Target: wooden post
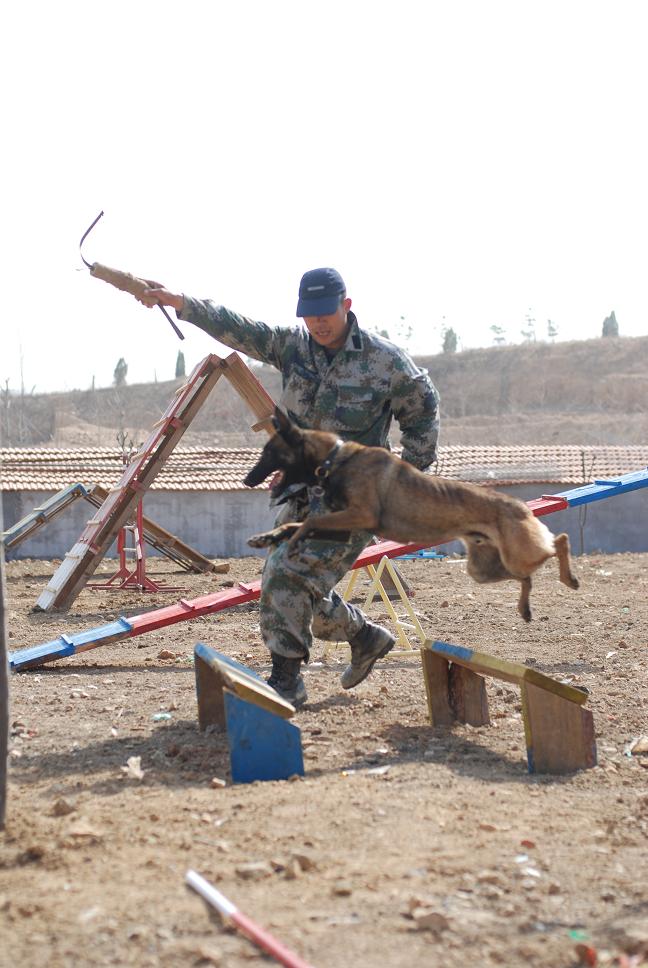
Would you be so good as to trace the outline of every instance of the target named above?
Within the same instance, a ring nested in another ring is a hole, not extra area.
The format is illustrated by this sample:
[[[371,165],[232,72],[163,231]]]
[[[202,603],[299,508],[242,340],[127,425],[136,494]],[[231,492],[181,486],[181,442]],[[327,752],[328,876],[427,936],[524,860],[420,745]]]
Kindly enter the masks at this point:
[[[474,726],[489,725],[490,721],[484,677],[470,670],[451,662],[427,648],[421,648],[421,655],[430,722],[435,726],[450,725],[456,721]]]
[[[448,687],[450,702],[456,721],[474,726],[490,725],[490,721],[487,697],[484,678],[471,670],[452,663],[449,669],[449,678]]]
[[[421,648],[421,655],[424,681],[428,704],[429,718],[432,725],[437,726],[447,726],[453,724],[455,717],[450,703],[449,688],[449,662],[445,659],[426,648]]]
[[[525,681],[521,682],[521,691],[527,751],[528,768],[530,773],[566,773],[595,766],[597,759],[592,711]]]

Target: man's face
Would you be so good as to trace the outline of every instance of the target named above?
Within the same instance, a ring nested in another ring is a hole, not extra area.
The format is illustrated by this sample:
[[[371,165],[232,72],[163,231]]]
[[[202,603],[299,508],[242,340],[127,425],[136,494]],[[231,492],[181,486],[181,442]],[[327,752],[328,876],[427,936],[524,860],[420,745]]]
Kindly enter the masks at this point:
[[[329,350],[338,350],[344,345],[347,335],[347,314],[351,308],[352,302],[350,298],[345,298],[340,304],[336,312],[328,315],[304,317],[304,321],[309,332],[316,343]]]

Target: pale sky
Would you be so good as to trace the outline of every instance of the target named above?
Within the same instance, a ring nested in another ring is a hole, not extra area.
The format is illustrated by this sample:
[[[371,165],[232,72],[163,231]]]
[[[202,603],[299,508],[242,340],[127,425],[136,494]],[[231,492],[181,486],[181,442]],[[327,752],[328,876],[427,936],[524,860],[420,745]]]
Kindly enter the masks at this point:
[[[646,6],[645,0],[451,0],[441,1],[295,0],[58,2],[4,4],[0,80],[2,92],[1,245],[3,289],[0,382],[18,390],[22,375],[27,392],[110,385],[119,356],[128,361],[128,383],[173,378],[177,351],[183,349],[188,369],[209,352],[229,352],[187,323],[182,344],[162,315],[90,276],[79,258],[78,239],[102,208],[106,214],[88,239],[83,255],[276,324],[293,324],[299,279],[306,269],[329,264],[341,270],[361,324],[394,333],[402,315],[415,334],[408,347],[413,354],[438,353],[443,323],[457,331],[463,348],[493,344],[492,324],[504,328],[510,342],[520,342],[526,315],[534,316],[539,339],[551,318],[562,340],[599,337],[604,317],[614,308],[622,336],[648,334],[648,189]]]

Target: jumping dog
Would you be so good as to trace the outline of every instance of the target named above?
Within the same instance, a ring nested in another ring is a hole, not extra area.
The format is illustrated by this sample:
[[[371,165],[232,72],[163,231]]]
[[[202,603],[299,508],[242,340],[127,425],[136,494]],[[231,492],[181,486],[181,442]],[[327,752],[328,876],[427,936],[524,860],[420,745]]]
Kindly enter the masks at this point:
[[[532,620],[529,602],[532,574],[551,556],[558,559],[560,581],[574,590],[580,585],[572,570],[568,534],[553,535],[520,500],[483,487],[425,474],[383,448],[341,441],[332,433],[299,429],[278,407],[272,420],[276,433],[267,441],[259,460],[243,481],[248,486],[255,486],[280,471],[280,480],[270,489],[273,498],[280,497],[289,485],[297,483],[322,487],[330,512],[309,514],[302,522],[286,522],[273,530],[252,536],[247,543],[254,548],[270,547],[288,539],[292,545],[320,532],[347,532],[361,529],[401,543],[418,543],[432,546],[459,538],[467,548],[467,572],[478,584],[513,579],[522,584],[517,608],[524,621]]]

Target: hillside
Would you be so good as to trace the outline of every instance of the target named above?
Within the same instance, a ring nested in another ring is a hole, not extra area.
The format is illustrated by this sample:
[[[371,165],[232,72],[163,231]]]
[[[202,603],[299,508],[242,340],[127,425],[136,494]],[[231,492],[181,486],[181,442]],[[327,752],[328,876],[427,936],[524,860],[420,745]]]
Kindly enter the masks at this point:
[[[427,369],[441,394],[443,444],[644,444],[648,439],[648,337],[620,338],[558,343],[539,343],[481,349],[416,358]],[[179,386],[178,381],[59,393],[6,397],[0,401],[0,446],[110,446],[116,443],[116,433],[122,429],[136,444],[144,440]],[[260,445],[260,437],[248,430],[251,416],[229,384],[222,379],[185,436],[184,445],[240,447]],[[272,367],[254,367],[254,372],[275,400],[280,398],[280,376]]]

